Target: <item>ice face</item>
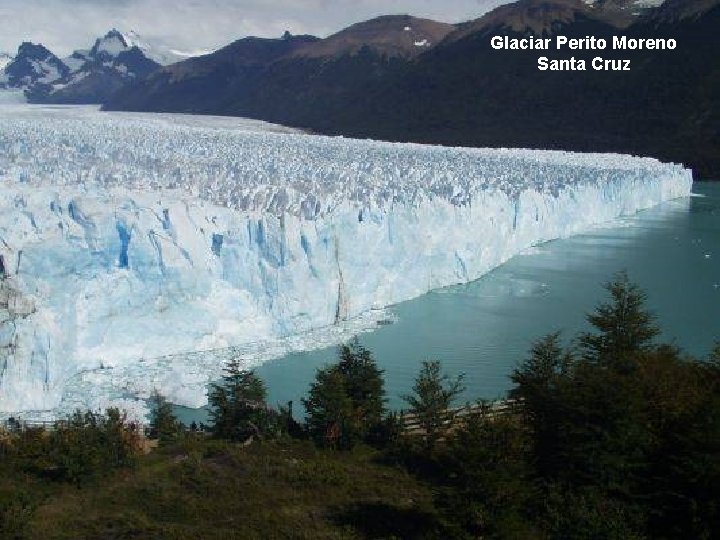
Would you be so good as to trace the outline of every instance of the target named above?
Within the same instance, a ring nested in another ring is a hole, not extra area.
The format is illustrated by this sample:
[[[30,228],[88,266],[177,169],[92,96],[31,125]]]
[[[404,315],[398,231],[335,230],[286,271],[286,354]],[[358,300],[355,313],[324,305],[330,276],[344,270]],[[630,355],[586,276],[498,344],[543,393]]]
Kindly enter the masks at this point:
[[[287,340],[319,328],[336,326],[367,312],[421,295],[431,289],[473,280],[533,244],[579,232],[591,226],[690,193],[691,173],[679,165],[620,155],[498,149],[463,149],[351,140],[288,133],[286,129],[257,122],[172,115],[106,114],[91,108],[0,106],[0,245],[0,411],[54,410],[64,401],[68,382],[82,373],[103,371],[127,378],[114,386],[149,391],[152,384],[178,402],[198,407],[204,401],[204,385],[215,373],[210,365],[198,373],[191,361],[171,361],[174,355]],[[92,376],[82,389],[93,393]],[[153,372],[152,382],[136,383]]]

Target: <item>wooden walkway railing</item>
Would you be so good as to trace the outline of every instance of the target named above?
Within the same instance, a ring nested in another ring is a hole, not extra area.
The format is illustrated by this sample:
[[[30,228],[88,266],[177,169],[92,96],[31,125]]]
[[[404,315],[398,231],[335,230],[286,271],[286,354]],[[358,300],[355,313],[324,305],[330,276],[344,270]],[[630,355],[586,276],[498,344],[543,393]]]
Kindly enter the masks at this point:
[[[501,415],[509,414],[517,411],[521,402],[517,400],[503,400],[501,401],[491,402],[484,404],[473,404],[447,410],[443,422],[444,426],[449,426],[454,420],[461,422],[462,418],[478,414],[484,414],[491,418]],[[415,413],[407,412],[400,415],[401,422],[406,433],[413,435],[424,435],[424,430],[419,419]]]

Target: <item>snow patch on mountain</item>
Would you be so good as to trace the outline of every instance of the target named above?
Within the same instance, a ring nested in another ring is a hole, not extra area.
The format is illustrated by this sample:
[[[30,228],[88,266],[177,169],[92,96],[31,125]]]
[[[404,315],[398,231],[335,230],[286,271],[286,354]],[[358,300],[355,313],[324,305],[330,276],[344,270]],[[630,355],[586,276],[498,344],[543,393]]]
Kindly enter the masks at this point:
[[[122,33],[124,39],[129,46],[137,46],[147,57],[164,66],[172,64],[189,58],[212,53],[214,49],[198,49],[185,51],[176,49],[157,39],[151,39],[144,37],[132,30]]]
[[[132,47],[126,40],[123,34],[114,29],[113,29],[102,38],[99,38],[91,50],[91,56],[103,56],[114,58],[118,56],[122,52],[127,50]]]
[[[0,52],[0,72],[3,72],[7,66],[8,65],[12,62],[13,58],[10,54],[4,52]]]
[[[658,7],[663,4],[665,0],[582,0],[586,4],[592,6],[612,7],[629,11],[634,13],[638,10],[644,10]]]
[[[81,69],[90,59],[90,50],[76,50],[70,56],[63,59],[63,61],[68,68],[69,68],[71,73],[75,73]]]

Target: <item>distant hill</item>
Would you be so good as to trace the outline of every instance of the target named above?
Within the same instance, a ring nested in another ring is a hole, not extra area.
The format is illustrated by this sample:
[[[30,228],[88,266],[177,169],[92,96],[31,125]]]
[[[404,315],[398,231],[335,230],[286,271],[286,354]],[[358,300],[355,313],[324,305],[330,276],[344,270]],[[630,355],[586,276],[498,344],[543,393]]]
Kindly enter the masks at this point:
[[[321,58],[330,59],[357,54],[363,49],[367,49],[379,55],[392,58],[399,57],[408,59],[418,56],[433,46],[439,43],[449,34],[455,30],[454,25],[403,15],[399,16],[383,16],[367,21],[355,24],[325,39],[306,44],[290,55],[296,58]]]
[[[720,8],[717,0],[669,0],[665,3],[616,0],[599,0],[591,4],[577,0],[522,0],[499,8],[474,21],[452,25],[405,16],[386,16],[357,24],[325,39],[287,35],[280,39],[246,38],[214,53],[165,67],[121,90],[106,103],[106,109],[203,113],[246,116],[325,133],[403,141],[478,146],[511,146],[633,153],[687,163],[702,177],[720,177]],[[626,35],[635,38],[673,37],[678,42],[676,51],[498,51],[489,46],[492,35],[553,37],[559,33],[571,37]],[[595,57],[631,60],[631,71],[550,72],[537,70],[538,56],[591,60]]]
[[[318,41],[314,36],[286,36],[282,39],[270,39],[250,37],[239,40],[211,54],[191,59],[161,68],[150,76],[132,85],[109,101],[106,107],[119,109],[203,113],[213,114],[228,111],[237,93],[257,82],[268,67],[277,60],[291,54],[304,45]]]

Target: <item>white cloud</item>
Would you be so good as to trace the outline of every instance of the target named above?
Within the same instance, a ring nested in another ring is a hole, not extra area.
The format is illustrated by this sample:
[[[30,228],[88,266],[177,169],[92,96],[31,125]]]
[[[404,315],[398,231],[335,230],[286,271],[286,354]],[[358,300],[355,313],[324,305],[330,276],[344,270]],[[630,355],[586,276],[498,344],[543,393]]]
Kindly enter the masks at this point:
[[[325,36],[353,23],[379,15],[405,13],[450,22],[471,19],[508,0],[31,0],[1,0],[0,5],[0,50],[14,51],[21,41],[40,42],[58,54],[65,55],[76,49],[89,47],[95,38],[114,27],[124,30],[133,30],[150,39],[159,39],[178,49],[197,49],[216,48],[248,35],[279,37],[286,28],[295,34],[306,33]]]

